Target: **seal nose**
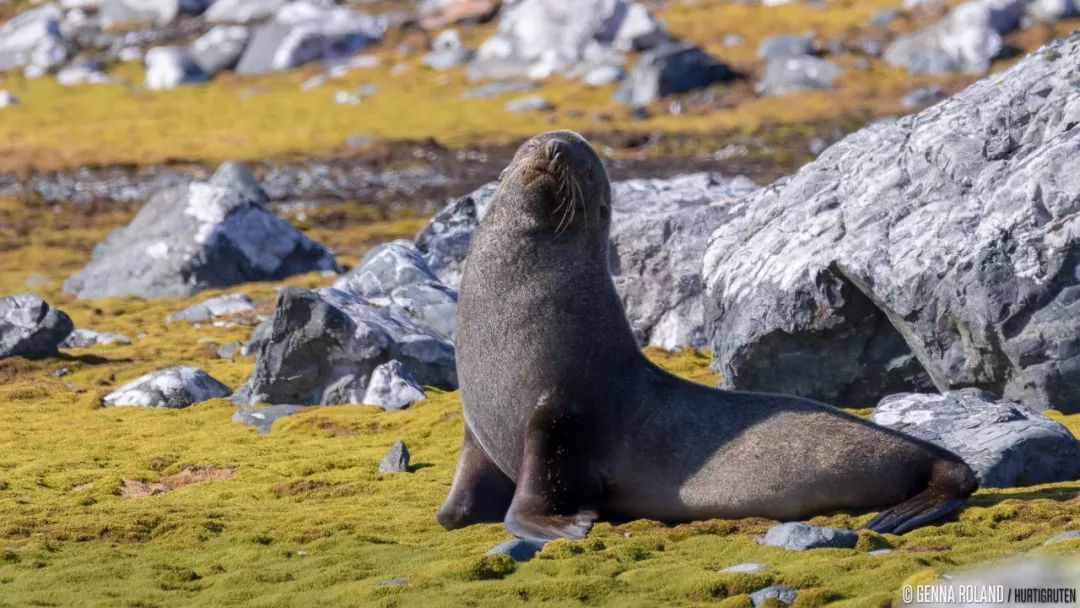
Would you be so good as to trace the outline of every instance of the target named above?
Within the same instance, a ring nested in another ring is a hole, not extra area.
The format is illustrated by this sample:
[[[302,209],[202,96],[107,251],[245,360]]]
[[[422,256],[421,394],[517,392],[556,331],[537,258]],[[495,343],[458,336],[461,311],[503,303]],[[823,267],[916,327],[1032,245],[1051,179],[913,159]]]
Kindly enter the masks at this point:
[[[566,147],[564,143],[558,140],[548,140],[545,146],[546,155],[548,160],[553,160],[558,156],[565,151]]]

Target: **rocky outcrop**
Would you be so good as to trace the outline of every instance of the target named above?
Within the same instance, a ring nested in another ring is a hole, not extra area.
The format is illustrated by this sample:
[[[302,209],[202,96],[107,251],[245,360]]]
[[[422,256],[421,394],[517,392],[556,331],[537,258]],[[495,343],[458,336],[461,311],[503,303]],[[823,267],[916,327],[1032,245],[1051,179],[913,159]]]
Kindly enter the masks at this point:
[[[864,406],[897,391],[982,387],[1038,410],[1050,407],[1072,412],[1080,406],[1080,350],[1076,343],[1080,320],[1074,309],[1080,289],[1080,241],[1080,90],[1074,85],[1075,66],[1080,59],[1080,34],[1043,48],[1016,65],[920,113],[891,122],[876,123],[829,147],[814,163],[738,202],[732,220],[717,227],[705,252],[703,270],[706,287],[705,319],[717,368],[727,387],[797,394],[839,404]]]
[[[279,292],[269,331],[257,342],[256,361],[252,375],[234,397],[236,403],[246,405],[262,402],[308,405],[319,404],[363,403],[375,368],[392,360],[400,361],[418,383],[449,389],[457,387],[453,344],[449,340],[391,307],[384,307],[351,293],[333,288],[310,291],[296,287],[286,287]]]
[[[725,178],[715,174],[697,173],[662,179],[627,180],[613,183],[612,229],[610,259],[612,274],[635,333],[641,343],[672,349],[683,346],[704,347],[706,342],[702,317],[700,261],[709,233],[716,225],[728,221],[732,208],[728,203],[757,190],[757,186],[746,177]],[[488,184],[468,195],[454,201],[434,217],[419,233],[415,243],[429,266],[442,282],[456,289],[475,228],[486,213],[495,192],[497,184]]]
[[[511,78],[524,77],[538,79],[558,73],[574,79],[601,65],[622,65],[624,51],[649,49],[668,39],[662,27],[649,13],[643,4],[619,0],[522,0],[504,8],[500,14],[497,32],[480,46],[466,73],[473,79]]]
[[[96,246],[90,264],[65,282],[64,290],[83,299],[132,295],[149,298],[173,295],[189,295],[210,287],[222,287],[250,281],[279,279],[295,274],[316,270],[339,271],[339,267],[329,252],[265,208],[266,196],[248,170],[234,162],[222,165],[210,180],[164,190],[147,202],[129,225],[115,231],[104,241]]]
[[[0,359],[13,356],[34,357],[41,357],[57,354],[60,343],[73,331],[73,323],[65,313],[51,306],[36,295],[26,293],[0,298]]]
[[[982,487],[1008,487],[1074,480],[1080,477],[1080,443],[1063,425],[1018,404],[999,400],[977,389],[963,389],[943,394],[903,394],[886,397],[873,411],[870,421],[937,444],[957,454],[976,472]]]
[[[372,43],[381,39],[387,28],[387,19],[354,12],[346,7],[323,7],[304,0],[284,4],[271,21],[256,28],[236,68],[237,72],[243,74],[260,74],[293,68],[315,60],[330,61],[350,56]]]
[[[125,384],[103,398],[105,407],[127,406],[183,408],[202,401],[230,396],[232,390],[202,370],[194,367],[181,365],[160,370],[141,376]]]

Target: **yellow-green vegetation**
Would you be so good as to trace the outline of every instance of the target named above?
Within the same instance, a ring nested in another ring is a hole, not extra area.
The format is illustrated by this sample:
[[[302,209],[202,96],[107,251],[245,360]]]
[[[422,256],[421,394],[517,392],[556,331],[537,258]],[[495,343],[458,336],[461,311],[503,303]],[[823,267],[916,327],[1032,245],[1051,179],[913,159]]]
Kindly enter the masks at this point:
[[[476,83],[467,82],[462,68],[439,73],[421,65],[421,51],[402,56],[397,49],[401,41],[421,50],[429,43],[425,34],[396,32],[370,52],[382,60],[378,68],[356,69],[313,90],[301,92],[300,84],[320,71],[318,65],[257,78],[223,74],[206,84],[156,92],[143,88],[143,67],[127,63],[110,70],[120,84],[63,87],[50,78],[26,80],[14,72],[0,83],[23,101],[0,114],[0,172],[130,163],[140,165],[180,159],[214,164],[227,159],[287,158],[299,154],[341,154],[348,135],[364,134],[384,138],[435,138],[451,146],[504,142],[558,126],[590,132],[623,130],[704,133],[753,133],[776,126],[905,113],[898,97],[921,83],[940,82],[950,92],[973,80],[974,76],[914,77],[874,59],[865,70],[847,59],[839,60],[846,69],[834,90],[774,98],[756,98],[752,87],[763,66],[754,54],[758,43],[769,35],[815,30],[823,37],[843,37],[865,28],[867,18],[880,8],[894,6],[894,0],[836,0],[823,10],[801,2],[769,7],[718,0],[703,0],[693,3],[669,3],[657,12],[674,35],[698,44],[748,76],[748,80],[718,88],[726,103],[689,109],[686,115],[670,116],[666,102],[658,102],[649,120],[630,121],[630,111],[611,100],[615,85],[593,88],[552,77],[539,92],[558,107],[554,113],[511,113],[502,107],[515,93],[488,99],[462,99],[462,94]],[[1074,18],[1018,34],[1008,41],[1025,52],[1080,25]],[[362,84],[375,84],[379,91],[356,106],[334,103],[335,91],[350,91]],[[493,24],[461,28],[465,43],[474,47],[493,31]],[[726,47],[721,41],[726,33],[738,33],[745,41],[738,47]],[[898,31],[910,30],[922,24],[900,20],[888,27]],[[597,122],[595,116],[604,114],[609,120]]]
[[[504,556],[483,556],[487,549],[509,538],[501,525],[481,525],[447,533],[435,523],[434,514],[448,490],[463,430],[458,393],[436,391],[406,411],[386,412],[370,406],[318,407],[278,421],[268,436],[231,421],[235,407],[222,399],[179,410],[100,407],[100,396],[122,383],[152,370],[181,362],[198,366],[236,387],[252,369],[251,359],[218,359],[213,345],[245,339],[251,328],[164,322],[168,313],[219,292],[149,301],[132,298],[79,302],[60,292],[59,283],[86,260],[88,246],[129,217],[127,211],[80,216],[68,210],[29,209],[10,201],[0,204],[0,293],[33,290],[71,315],[78,326],[141,337],[128,346],[101,346],[43,360],[0,359],[0,607],[65,606],[510,606],[543,602],[552,606],[751,606],[747,593],[770,583],[799,587],[798,606],[889,606],[904,581],[931,581],[939,574],[1008,555],[1078,553],[1080,540],[1041,547],[1047,537],[1080,526],[1080,482],[979,492],[956,519],[898,536],[862,533],[857,548],[791,552],[758,546],[753,539],[773,523],[764,519],[716,520],[674,526],[650,521],[598,525],[584,541],[555,541],[528,563],[515,564]],[[154,497],[126,498],[119,492],[125,480],[150,482],[190,471],[191,466],[233,468],[217,480],[184,485]],[[675,373],[706,384],[715,382],[706,354],[648,351],[650,358]],[[410,235],[416,222],[405,220],[352,225],[332,235],[342,241]],[[397,438],[405,441],[413,456],[410,473],[378,474],[378,461]],[[813,523],[856,528],[871,514],[837,514],[813,519]],[[756,573],[717,573],[720,568],[747,561],[765,562],[771,569]],[[274,283],[234,287],[257,298],[272,298]],[[315,274],[292,278],[289,283],[314,287],[328,280]],[[1050,414],[1080,435],[1080,415]],[[53,282],[26,289],[24,279],[40,272]],[[866,550],[893,546],[892,553],[870,556]],[[405,585],[380,584],[402,578]]]

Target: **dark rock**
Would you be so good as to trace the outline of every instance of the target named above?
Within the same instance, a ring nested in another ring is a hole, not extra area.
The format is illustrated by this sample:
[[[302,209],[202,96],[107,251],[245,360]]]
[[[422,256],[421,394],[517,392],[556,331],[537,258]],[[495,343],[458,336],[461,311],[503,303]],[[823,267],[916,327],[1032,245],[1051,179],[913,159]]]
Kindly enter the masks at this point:
[[[672,42],[643,53],[634,69],[629,73],[615,96],[616,101],[627,105],[643,106],[665,96],[702,88],[718,82],[727,82],[735,78],[731,69],[697,47],[684,43]]]
[[[756,538],[756,543],[767,546],[775,546],[790,550],[799,551],[818,548],[853,548],[858,540],[858,535],[854,531],[836,528],[815,526],[800,522],[789,522],[775,525],[761,535]]]
[[[429,328],[388,307],[381,307],[361,297],[333,288],[324,288],[314,292],[296,287],[286,287],[279,292],[269,337],[259,347],[253,374],[233,398],[238,404],[268,403],[317,404],[362,403],[373,370],[380,365],[394,359],[402,362],[415,379],[422,384],[451,389],[457,385],[452,344]]]
[[[103,242],[96,246],[90,264],[65,282],[64,289],[82,299],[133,295],[150,298],[171,295],[190,295],[207,288],[228,286],[248,281],[280,279],[294,274],[316,270],[340,270],[330,253],[263,207],[266,197],[243,166],[225,163],[210,182],[197,182],[163,191],[147,202],[129,225],[115,231]]]
[[[1008,487],[1073,480],[1080,476],[1080,443],[1063,425],[1018,404],[999,400],[977,389],[963,389],[941,394],[902,394],[885,397],[872,412],[871,421],[940,445],[963,458],[976,473],[982,487]]]
[[[0,298],[0,359],[13,356],[32,357],[44,357],[58,353],[58,345],[72,332],[74,327],[71,320],[64,312],[52,307],[36,295],[25,293]]]
[[[523,562],[529,560],[547,544],[541,541],[516,538],[502,543],[487,551],[485,555],[507,555],[517,562]]]
[[[408,472],[410,457],[409,451],[405,445],[400,439],[393,443],[391,447],[380,463],[379,468],[379,473],[389,473]]]
[[[1080,95],[1073,68],[1080,60],[1080,37],[1061,39],[1017,64],[920,113],[891,122],[878,122],[836,143],[798,172],[739,201],[737,219],[716,228],[705,254],[706,321],[717,368],[730,388],[793,394],[843,405],[864,406],[892,393],[928,389],[927,379],[940,391],[966,387],[981,387],[1036,410],[1051,408],[1074,413],[1080,405],[1080,350],[1077,346],[1080,246],[1063,227],[1080,221]]]
[[[238,407],[232,419],[234,423],[240,423],[256,428],[260,434],[266,434],[270,432],[274,423],[279,419],[288,416],[305,409],[305,406],[281,404],[261,407]]]
[[[202,401],[230,396],[232,390],[200,369],[188,366],[175,366],[141,376],[110,393],[103,400],[105,407],[128,406],[183,408]]]

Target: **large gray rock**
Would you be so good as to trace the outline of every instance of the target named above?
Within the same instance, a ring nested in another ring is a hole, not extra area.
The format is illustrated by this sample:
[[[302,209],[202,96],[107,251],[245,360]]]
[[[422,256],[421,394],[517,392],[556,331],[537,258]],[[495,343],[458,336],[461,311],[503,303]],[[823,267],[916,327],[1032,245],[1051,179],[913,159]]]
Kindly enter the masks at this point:
[[[362,403],[373,372],[379,365],[397,359],[419,383],[449,389],[457,388],[453,343],[405,315],[334,287],[310,291],[296,287],[286,287],[279,292],[274,316],[268,336],[259,342],[253,374],[233,398],[239,404],[253,404],[261,402],[309,405],[320,404]]]
[[[1075,86],[1075,67],[1080,60],[1080,35],[1072,35],[921,113],[872,125],[829,147],[814,163],[738,202],[737,219],[717,227],[705,252],[703,270],[706,287],[705,319],[716,364],[727,387],[802,395],[843,405],[865,406],[889,394],[934,386],[940,391],[969,386],[985,388],[1037,410],[1052,407],[1069,412],[1080,411],[1080,315],[1076,314],[1080,282],[1075,269],[1080,251],[1080,115],[1080,89]]]
[[[0,72],[20,68],[35,68],[38,73],[58,68],[64,63],[70,54],[69,49],[60,32],[60,25],[63,18],[63,12],[57,4],[50,3],[34,9],[20,13],[0,27]]]
[[[271,17],[290,0],[215,0],[204,14],[205,20],[216,23],[237,23],[246,24],[264,20]]]
[[[377,306],[387,308],[392,314],[409,318],[433,331],[438,335],[453,341],[457,299],[456,291],[442,283],[429,267],[419,250],[410,241],[399,240],[377,246],[367,253],[353,270],[336,281],[334,287],[357,296]]]
[[[182,85],[205,82],[208,77],[199,64],[187,49],[176,47],[156,47],[147,51],[144,59],[146,67],[145,83],[148,88],[154,90],[172,89]]]
[[[0,298],[0,359],[13,356],[40,357],[56,354],[60,343],[72,332],[74,326],[71,320],[64,312],[52,307],[36,295],[25,293]]]
[[[132,295],[149,298],[173,295],[189,295],[210,287],[222,287],[250,281],[280,279],[294,274],[318,270],[341,270],[329,252],[264,207],[266,196],[248,171],[236,163],[227,163],[221,166],[209,182],[196,182],[162,191],[147,202],[129,225],[115,231],[95,247],[90,264],[65,282],[64,290],[83,299]]]
[[[1027,2],[1023,0],[970,0],[956,7],[940,21],[914,33],[900,36],[884,50],[883,57],[888,64],[907,68],[912,74],[939,73],[952,71],[985,72],[989,67],[991,61],[1000,55],[1004,47],[1002,36],[1019,27]]]
[[[615,95],[615,99],[621,103],[634,106],[642,106],[668,95],[704,88],[716,82],[726,82],[734,79],[734,74],[730,68],[699,48],[683,42],[668,42],[643,53],[634,68],[626,77],[622,85]]]
[[[871,421],[940,445],[963,458],[976,473],[982,487],[1010,487],[1073,480],[1080,477],[1080,443],[1063,425],[1018,404],[997,400],[991,395],[976,389],[963,389],[942,394],[902,394],[885,397],[872,412]]]
[[[558,73],[571,77],[580,77],[598,65],[622,63],[622,51],[648,49],[668,39],[664,29],[648,12],[643,5],[622,0],[521,0],[504,8],[500,14],[497,32],[480,46],[466,73],[473,79],[525,77],[539,79]]]
[[[228,387],[212,377],[203,370],[189,366],[180,365],[156,371],[139,377],[123,385],[103,398],[106,407],[123,406],[182,408],[200,402],[229,396],[232,391]]]
[[[731,208],[727,203],[756,191],[758,187],[746,177],[725,178],[715,174],[697,173],[662,179],[627,180],[613,183],[611,267],[614,281],[640,343],[672,349],[683,346],[704,347],[706,343],[702,313],[700,261],[709,233],[717,224],[727,221]],[[432,270],[443,283],[455,288],[459,285],[462,268],[475,228],[486,213],[498,184],[487,184],[474,192],[454,201],[434,217],[419,233],[415,243]]]
[[[856,532],[844,529],[816,526],[800,522],[787,522],[775,525],[767,530],[765,534],[759,536],[755,539],[758,544],[766,546],[775,546],[790,550],[799,551],[818,548],[853,548],[859,539]]]
[[[432,42],[431,51],[423,57],[424,64],[434,69],[441,70],[449,69],[466,63],[472,56],[473,52],[463,46],[460,36],[456,30],[446,30],[437,35]]]
[[[98,13],[101,25],[106,28],[110,28],[133,24],[152,24],[158,26],[166,25],[175,20],[179,13],[181,4],[179,0],[103,0]]]
[[[205,74],[212,76],[224,70],[232,69],[238,62],[249,40],[250,32],[247,27],[239,25],[219,25],[212,28],[205,34],[197,39],[191,44],[190,51],[191,56]]]
[[[357,13],[345,7],[321,7],[305,0],[298,0],[287,4],[277,11],[273,20],[256,28],[236,68],[237,72],[243,74],[259,74],[289,69],[317,60],[331,61],[345,58],[381,39],[387,28],[387,18]]]

